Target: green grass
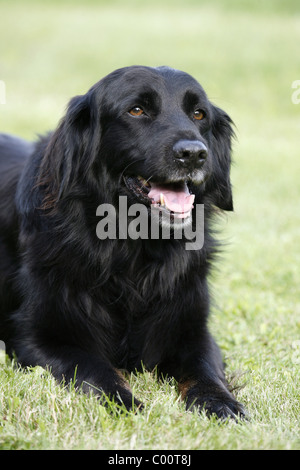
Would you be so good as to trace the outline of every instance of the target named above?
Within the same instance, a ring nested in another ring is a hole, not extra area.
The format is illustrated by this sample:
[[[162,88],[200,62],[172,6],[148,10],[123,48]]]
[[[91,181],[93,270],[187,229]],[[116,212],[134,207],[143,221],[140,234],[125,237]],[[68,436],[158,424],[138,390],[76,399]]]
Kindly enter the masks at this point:
[[[132,389],[145,404],[143,414],[126,414],[112,404],[107,409],[100,406],[96,399],[59,387],[48,373],[37,368],[24,372],[9,361],[0,365],[0,449],[300,449],[299,423],[300,405],[299,389],[300,381],[300,184],[299,131],[300,105],[291,104],[292,82],[299,78],[300,10],[296,1],[274,2],[169,1],[87,2],[6,2],[0,0],[1,14],[0,47],[0,79],[6,83],[6,105],[0,105],[1,130],[30,138],[56,126],[71,96],[83,93],[96,81],[117,67],[134,64],[158,65],[167,64],[191,73],[200,81],[213,101],[227,110],[236,123],[238,139],[234,149],[235,164],[232,173],[236,213],[226,216],[220,224],[227,245],[218,269],[211,280],[216,302],[211,319],[211,328],[226,358],[228,377],[235,376],[238,384],[244,386],[238,393],[238,399],[244,403],[251,417],[249,421],[242,424],[222,423],[185,411],[173,381],[157,382],[154,373],[145,372],[129,378]]]

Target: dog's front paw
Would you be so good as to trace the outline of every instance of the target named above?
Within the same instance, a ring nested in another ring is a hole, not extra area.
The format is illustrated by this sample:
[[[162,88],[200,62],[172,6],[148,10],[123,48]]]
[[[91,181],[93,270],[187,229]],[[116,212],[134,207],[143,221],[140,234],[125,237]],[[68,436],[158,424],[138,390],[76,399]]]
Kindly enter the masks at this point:
[[[230,418],[237,420],[239,419],[243,419],[246,417],[246,413],[242,404],[241,404],[232,397],[223,397],[205,396],[200,398],[196,398],[191,396],[187,399],[186,406],[188,410],[196,409],[200,411],[204,410],[209,417],[214,415],[223,420]]]
[[[192,410],[197,409],[200,413],[203,409],[208,416],[217,416],[217,418],[222,419],[232,418],[236,420],[246,418],[247,414],[242,404],[238,402],[225,386],[222,384],[215,384],[214,386],[204,387],[197,382],[187,381],[184,383],[179,384],[179,390],[186,403],[187,410]]]

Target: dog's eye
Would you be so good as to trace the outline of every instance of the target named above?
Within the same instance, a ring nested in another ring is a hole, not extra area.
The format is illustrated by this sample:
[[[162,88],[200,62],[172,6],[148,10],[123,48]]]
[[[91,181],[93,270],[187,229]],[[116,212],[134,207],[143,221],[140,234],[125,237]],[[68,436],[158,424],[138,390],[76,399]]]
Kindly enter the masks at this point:
[[[202,120],[205,116],[204,110],[203,112],[201,109],[196,109],[198,110],[195,110],[193,115],[194,119],[198,120]]]
[[[142,116],[140,115],[144,114],[144,112],[142,108],[137,106],[133,107],[133,108],[129,110],[129,114],[130,114],[135,117]]]

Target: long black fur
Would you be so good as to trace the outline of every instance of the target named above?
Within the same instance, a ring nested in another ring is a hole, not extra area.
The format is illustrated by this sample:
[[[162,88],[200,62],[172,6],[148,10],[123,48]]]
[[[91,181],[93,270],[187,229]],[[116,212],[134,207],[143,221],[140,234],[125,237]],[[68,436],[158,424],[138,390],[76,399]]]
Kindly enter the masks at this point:
[[[156,366],[162,374],[175,377],[188,408],[196,406],[220,417],[243,415],[243,409],[228,390],[220,353],[207,328],[210,303],[207,278],[217,245],[210,228],[211,220],[218,210],[232,210],[232,197],[230,181],[230,160],[232,132],[232,121],[226,113],[209,102],[202,87],[189,75],[166,67],[154,68],[136,66],[117,70],[98,82],[84,95],[71,100],[66,114],[55,131],[33,144],[5,135],[0,136],[0,339],[5,341],[8,352],[15,352],[21,364],[49,366],[57,380],[73,380],[76,369],[76,382],[86,390],[101,391],[123,402],[128,409],[141,403],[132,394],[119,369],[133,371],[141,369],[141,364],[150,369]],[[205,240],[202,250],[185,250],[185,240],[169,239],[147,240],[137,239],[98,240],[96,233],[97,222],[96,209],[102,202],[117,205],[120,195],[127,196],[130,204],[138,201],[123,182],[123,175],[141,176],[163,183],[171,182],[176,174],[185,178],[192,169],[186,169],[174,160],[173,147],[180,140],[201,141],[207,148],[207,157],[202,169],[206,176],[201,184],[190,177],[190,189],[195,196],[195,204],[205,204]],[[145,111],[141,117],[132,116],[128,111],[138,105]],[[194,120],[193,112],[196,107],[204,110],[204,119]]]

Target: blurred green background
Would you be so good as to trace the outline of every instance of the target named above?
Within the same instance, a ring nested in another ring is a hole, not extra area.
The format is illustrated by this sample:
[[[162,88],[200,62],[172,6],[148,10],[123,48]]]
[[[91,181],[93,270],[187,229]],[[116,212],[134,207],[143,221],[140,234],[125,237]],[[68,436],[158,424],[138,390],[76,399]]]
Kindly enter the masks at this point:
[[[242,398],[261,426],[255,429],[255,435],[267,435],[266,428],[270,437],[259,441],[267,447],[299,447],[299,427],[294,419],[299,413],[300,309],[300,105],[292,102],[293,82],[300,79],[300,0],[204,0],[46,1],[0,1],[0,80],[5,83],[5,104],[0,104],[0,130],[32,139],[56,126],[72,96],[85,93],[95,82],[116,68],[136,64],[155,66],[166,65],[186,71],[198,79],[213,102],[227,111],[235,122],[237,138],[234,147],[234,166],[232,172],[236,213],[227,216],[221,227],[228,244],[214,282],[217,305],[212,318],[212,328],[232,367],[251,372]],[[245,447],[253,438],[248,436],[236,447]],[[224,442],[229,443],[233,435],[229,433]]]

